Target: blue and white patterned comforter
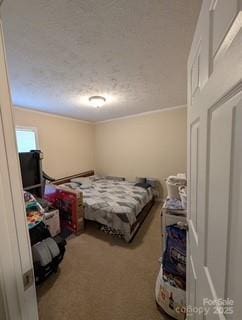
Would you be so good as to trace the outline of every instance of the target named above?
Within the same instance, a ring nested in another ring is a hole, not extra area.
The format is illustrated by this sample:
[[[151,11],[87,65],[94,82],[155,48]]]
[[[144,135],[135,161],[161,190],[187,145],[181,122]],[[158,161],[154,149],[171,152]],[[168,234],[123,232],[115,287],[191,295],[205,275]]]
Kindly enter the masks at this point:
[[[72,189],[79,190],[83,193],[83,199],[85,207],[85,219],[95,221],[119,231],[123,234],[126,241],[129,241],[132,225],[136,222],[138,214],[142,211],[143,207],[152,199],[153,193],[151,188],[146,189],[136,186],[135,183],[124,181],[117,181],[105,179],[101,179],[96,181],[92,181],[88,187],[83,188],[80,184],[73,182],[65,184],[65,187],[68,187]]]

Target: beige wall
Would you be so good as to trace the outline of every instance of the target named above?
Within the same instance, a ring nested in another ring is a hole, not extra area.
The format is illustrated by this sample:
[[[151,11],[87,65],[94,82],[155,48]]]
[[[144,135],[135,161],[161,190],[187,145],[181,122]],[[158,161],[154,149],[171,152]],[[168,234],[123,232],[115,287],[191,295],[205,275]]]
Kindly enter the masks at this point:
[[[146,176],[158,178],[163,184],[163,179],[172,174],[186,171],[186,108],[180,108],[168,111],[164,111],[147,115],[117,120],[101,123],[96,125],[96,136],[95,159],[97,172],[104,174],[123,176],[133,180],[137,176]]]
[[[40,148],[44,154],[43,166],[46,173],[53,177],[58,178],[65,176],[92,169],[94,169],[94,133],[95,133],[93,125],[76,120],[34,112],[21,109],[15,107],[14,112],[16,125],[33,127],[37,128]]]
[[[123,176],[129,179],[135,179],[136,176],[149,176],[159,179],[163,184],[163,179],[172,174],[186,171],[186,108],[182,108],[163,111],[145,115],[111,121],[94,125],[83,122],[15,108],[15,119],[16,125],[25,126],[36,127],[38,132],[40,148],[44,153],[44,169],[48,174],[57,178],[92,169],[101,174]]]

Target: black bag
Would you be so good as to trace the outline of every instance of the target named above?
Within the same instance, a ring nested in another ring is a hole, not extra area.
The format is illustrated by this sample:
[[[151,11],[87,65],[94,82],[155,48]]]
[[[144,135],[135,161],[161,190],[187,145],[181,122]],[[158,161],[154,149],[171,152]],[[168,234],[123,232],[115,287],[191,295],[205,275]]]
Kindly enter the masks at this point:
[[[52,273],[56,273],[58,269],[58,267],[60,263],[63,259],[65,252],[66,241],[60,236],[58,234],[57,236],[52,239],[57,243],[57,244],[59,248],[60,252],[58,256],[54,257],[50,263],[44,266],[41,265],[38,261],[34,262],[34,269],[35,281],[37,285],[41,283],[49,277]],[[47,226],[42,222],[39,225],[30,230],[30,236],[31,244],[32,246],[37,243],[51,236]]]

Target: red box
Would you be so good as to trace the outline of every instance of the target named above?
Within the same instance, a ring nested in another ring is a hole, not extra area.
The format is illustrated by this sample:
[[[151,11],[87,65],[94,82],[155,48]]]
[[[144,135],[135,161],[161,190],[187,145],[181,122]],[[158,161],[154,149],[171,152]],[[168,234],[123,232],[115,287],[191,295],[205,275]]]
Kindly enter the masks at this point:
[[[55,208],[59,209],[61,226],[63,228],[67,228],[76,234],[80,234],[84,228],[83,206],[82,197],[82,193],[78,194],[74,192],[63,190],[58,187],[52,190],[48,190],[45,194],[45,199],[50,202]]]

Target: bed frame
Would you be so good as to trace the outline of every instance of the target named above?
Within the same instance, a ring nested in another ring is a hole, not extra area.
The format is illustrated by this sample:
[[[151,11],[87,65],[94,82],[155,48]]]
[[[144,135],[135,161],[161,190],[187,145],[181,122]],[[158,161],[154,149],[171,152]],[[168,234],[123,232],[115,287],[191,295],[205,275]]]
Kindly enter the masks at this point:
[[[155,201],[154,198],[154,196],[145,206],[142,210],[137,217],[137,218],[136,222],[132,225],[131,232],[131,239],[129,240],[129,244],[133,240],[136,234],[144,221],[146,217],[149,213]]]
[[[131,237],[129,241],[129,244],[133,240],[136,234],[144,221],[146,217],[149,213],[155,201],[153,197],[145,206],[142,210],[137,217],[137,218],[136,222],[132,225],[131,230]],[[77,174],[61,178],[53,182],[54,185],[58,185],[70,182],[71,180],[72,179],[82,177],[88,177],[94,175],[94,170],[91,170]]]

